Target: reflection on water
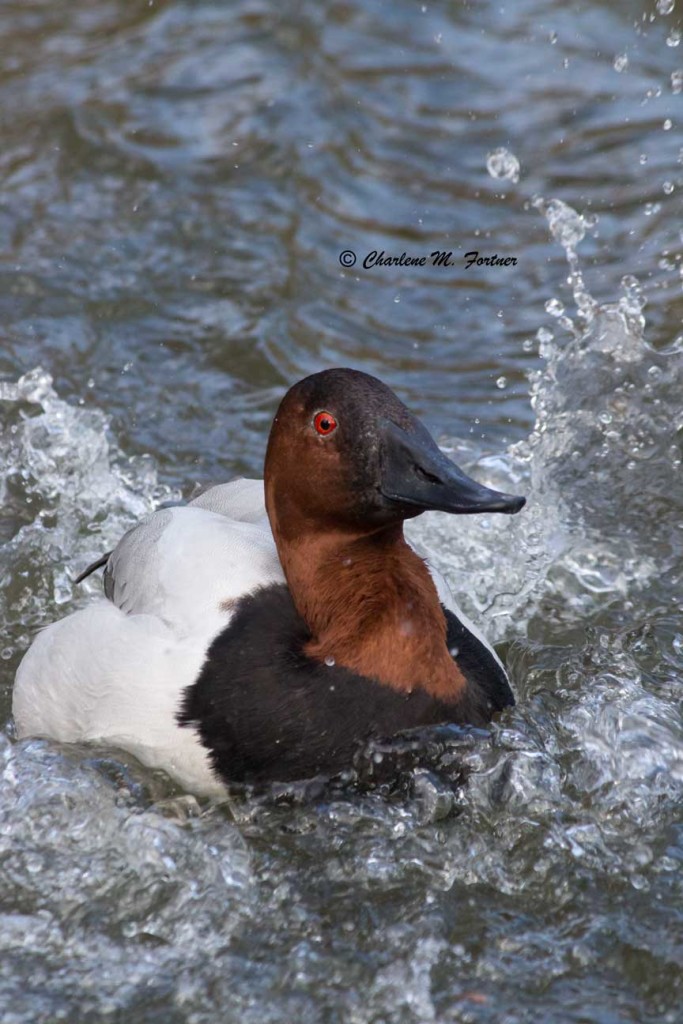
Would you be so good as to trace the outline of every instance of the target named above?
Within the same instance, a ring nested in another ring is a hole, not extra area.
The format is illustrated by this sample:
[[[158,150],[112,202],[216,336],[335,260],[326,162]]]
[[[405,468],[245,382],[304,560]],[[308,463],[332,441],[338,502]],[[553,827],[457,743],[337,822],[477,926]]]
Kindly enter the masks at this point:
[[[0,738],[0,1002],[6,1020],[331,1022],[676,1021],[682,996],[680,928],[675,928],[683,855],[680,812],[683,777],[680,485],[681,261],[680,9],[672,2],[583,5],[382,3],[48,2],[21,0],[0,8],[1,242],[0,518],[1,704],[5,721],[14,669],[34,630],[87,598],[69,580],[149,508],[201,480],[259,471],[270,416],[286,383],[324,366],[349,363],[385,378],[444,438],[444,446],[496,487],[527,490],[532,500],[519,518],[422,516],[411,530],[501,646],[521,701],[486,737],[440,730],[410,752],[394,787],[286,794],[207,808],[117,753]],[[452,250],[453,267],[341,267],[341,251],[417,255]],[[464,254],[515,255],[517,266],[465,266]],[[360,767],[362,777],[393,777],[375,750]]]

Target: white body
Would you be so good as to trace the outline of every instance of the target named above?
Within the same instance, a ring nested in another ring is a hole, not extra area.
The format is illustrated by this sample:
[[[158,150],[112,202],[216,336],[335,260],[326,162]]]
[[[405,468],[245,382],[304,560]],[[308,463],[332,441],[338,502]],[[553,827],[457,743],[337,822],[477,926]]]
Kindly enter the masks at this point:
[[[187,506],[158,510],[126,534],[112,554],[107,569],[111,600],[102,599],[39,632],[20,665],[13,694],[13,711],[18,737],[43,736],[66,742],[103,741],[127,750],[151,767],[162,768],[186,789],[205,795],[223,792],[194,729],[178,727],[176,720],[184,689],[197,678],[210,643],[229,623],[236,600],[262,586],[285,581],[265,511],[262,481],[240,479],[210,489]],[[487,643],[456,606],[444,580],[431,569],[441,599],[478,638]]]

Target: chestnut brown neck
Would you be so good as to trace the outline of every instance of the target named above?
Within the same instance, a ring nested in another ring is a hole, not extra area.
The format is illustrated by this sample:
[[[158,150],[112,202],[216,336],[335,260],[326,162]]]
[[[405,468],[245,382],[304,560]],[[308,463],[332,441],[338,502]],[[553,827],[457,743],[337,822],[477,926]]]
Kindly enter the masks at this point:
[[[271,514],[271,523],[281,561],[295,605],[312,633],[304,653],[321,662],[327,661],[408,693],[419,687],[441,699],[453,701],[465,690],[466,682],[446,647],[446,622],[432,578],[426,566],[404,540],[402,522],[368,534],[335,529],[316,530],[310,521],[302,531],[278,530],[277,516]]]

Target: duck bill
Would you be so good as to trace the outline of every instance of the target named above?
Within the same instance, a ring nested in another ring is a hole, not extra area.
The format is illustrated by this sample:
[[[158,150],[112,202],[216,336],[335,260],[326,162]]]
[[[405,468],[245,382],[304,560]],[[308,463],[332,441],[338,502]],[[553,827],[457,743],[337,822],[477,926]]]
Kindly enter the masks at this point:
[[[414,432],[408,432],[389,420],[383,423],[380,490],[384,497],[394,504],[405,507],[407,515],[415,515],[421,511],[436,510],[457,514],[489,513],[494,512],[512,514],[519,512],[526,502],[526,498],[496,491],[477,482],[468,476],[454,463],[445,456],[427,430],[416,419]]]

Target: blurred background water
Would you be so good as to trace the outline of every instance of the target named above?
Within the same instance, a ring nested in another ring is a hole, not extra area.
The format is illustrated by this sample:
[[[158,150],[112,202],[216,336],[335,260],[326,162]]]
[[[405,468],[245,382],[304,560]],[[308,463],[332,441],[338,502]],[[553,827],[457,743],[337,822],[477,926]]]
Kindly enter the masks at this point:
[[[0,544],[0,721],[0,996],[4,1022],[383,1022],[678,1021],[683,992],[681,787],[683,782],[681,560],[683,61],[681,1],[467,3],[156,0],[6,0],[0,7]],[[260,474],[269,421],[284,388],[301,376],[332,365],[353,365],[384,378],[480,479],[530,493],[529,507],[516,519],[424,517],[412,529],[505,656],[520,700],[487,737],[438,736],[395,792],[345,791],[202,807],[119,753],[13,741],[9,719],[13,673],[36,628],[79,606],[100,584],[73,589],[70,579],[145,511],[208,480]],[[373,249],[395,255],[453,251],[453,267],[361,267]],[[516,267],[465,267],[463,254],[516,256]],[[353,269],[338,262],[346,248],[359,256]]]

